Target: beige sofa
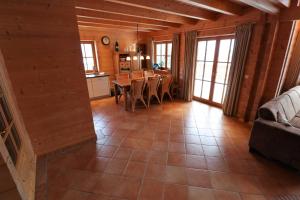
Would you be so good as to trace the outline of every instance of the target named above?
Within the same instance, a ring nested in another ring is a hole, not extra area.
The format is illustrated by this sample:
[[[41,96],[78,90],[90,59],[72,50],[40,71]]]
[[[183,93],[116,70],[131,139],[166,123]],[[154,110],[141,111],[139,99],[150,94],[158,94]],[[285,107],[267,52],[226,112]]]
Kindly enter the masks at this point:
[[[276,160],[300,170],[300,86],[297,86],[284,93],[278,97],[268,102],[259,108],[258,114],[259,116],[257,120],[255,120],[251,133],[251,135],[249,143],[250,151],[256,151],[267,157],[271,159]]]

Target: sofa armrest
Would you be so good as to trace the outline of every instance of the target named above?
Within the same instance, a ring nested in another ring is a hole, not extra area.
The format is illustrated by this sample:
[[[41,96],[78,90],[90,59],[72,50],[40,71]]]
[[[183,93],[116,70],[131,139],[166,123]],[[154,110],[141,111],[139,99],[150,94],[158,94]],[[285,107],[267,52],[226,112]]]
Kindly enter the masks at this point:
[[[251,131],[251,135],[250,139],[249,144],[250,149],[257,151],[267,157],[273,159],[281,161],[285,163],[293,166],[300,169],[300,129],[291,126],[287,126],[278,122],[270,121],[259,118],[255,121]]]
[[[292,127],[294,126],[289,126],[285,124],[274,121],[265,120],[265,119],[260,118],[256,120],[255,119],[254,125],[252,129],[259,128],[257,127],[261,127],[268,128],[265,130],[271,131],[275,133],[278,132],[278,134],[290,134],[294,135],[298,137],[300,137],[300,129],[298,128]]]

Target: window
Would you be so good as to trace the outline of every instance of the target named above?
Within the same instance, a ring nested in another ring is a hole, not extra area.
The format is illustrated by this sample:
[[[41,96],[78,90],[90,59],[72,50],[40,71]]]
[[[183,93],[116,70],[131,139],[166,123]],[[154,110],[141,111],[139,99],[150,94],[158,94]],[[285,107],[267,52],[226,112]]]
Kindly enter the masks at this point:
[[[166,68],[170,70],[171,68],[171,61],[172,47],[172,43],[170,42],[157,42],[159,43],[155,43],[155,63],[156,63],[161,67],[162,67]]]
[[[231,65],[231,62],[234,44],[234,40],[231,36],[226,38],[223,37],[219,38],[198,40],[196,69],[194,87],[194,97],[207,102],[218,105],[222,105],[224,100],[228,83],[228,78]]]
[[[96,72],[98,71],[97,64],[96,56],[95,51],[95,46],[93,41],[81,41],[81,48],[83,60],[85,72]]]
[[[13,164],[16,165],[18,159],[19,153],[20,155],[21,141],[19,135],[19,133],[16,127],[7,101],[3,93],[1,87],[0,89],[0,139],[2,144],[3,142],[5,146],[8,153]]]

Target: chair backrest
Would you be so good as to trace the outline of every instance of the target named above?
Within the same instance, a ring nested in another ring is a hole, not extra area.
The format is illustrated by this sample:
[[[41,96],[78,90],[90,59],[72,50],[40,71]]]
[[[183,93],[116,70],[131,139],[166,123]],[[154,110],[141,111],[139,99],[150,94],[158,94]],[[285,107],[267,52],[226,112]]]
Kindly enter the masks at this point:
[[[143,79],[132,79],[131,82],[131,86],[130,91],[131,95],[135,98],[139,98],[143,96],[144,87],[145,83],[145,80]]]
[[[154,76],[154,71],[152,70],[146,70],[148,71],[144,71],[144,76],[147,80],[149,78],[147,77]]]
[[[149,77],[148,80],[147,84],[148,88],[149,95],[150,94],[157,94],[158,86],[159,88],[160,78],[156,76],[157,77]]]
[[[114,75],[116,76],[116,80],[119,81],[125,80],[129,80],[129,74],[127,73],[123,73],[119,74]]]
[[[144,74],[142,70],[137,70],[139,71],[132,71],[131,74],[131,78],[134,79],[139,79],[144,77]]]
[[[163,75],[162,78],[162,91],[168,91],[170,88],[172,80],[172,75],[168,74],[169,75]]]

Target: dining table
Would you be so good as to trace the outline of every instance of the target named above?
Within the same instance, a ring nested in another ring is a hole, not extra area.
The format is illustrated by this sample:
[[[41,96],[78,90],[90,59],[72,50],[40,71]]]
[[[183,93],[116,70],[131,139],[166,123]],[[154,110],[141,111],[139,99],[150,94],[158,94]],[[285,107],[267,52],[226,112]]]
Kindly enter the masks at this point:
[[[125,110],[127,111],[128,109],[127,105],[128,101],[128,91],[130,91],[131,81],[133,79],[128,78],[130,79],[126,79],[114,80],[112,82],[114,85],[115,93],[114,91],[115,96],[115,100],[116,104],[119,104],[118,92],[117,92],[120,87],[122,94],[124,97]],[[155,76],[147,76],[147,78],[143,77],[145,79],[146,85],[149,77],[154,77],[159,76],[157,77],[161,78],[161,75],[157,74],[153,75]]]
[[[112,83],[114,84],[115,94],[115,101],[117,105],[119,102],[118,94],[117,92],[120,87],[122,94],[124,97],[125,110],[128,110],[127,105],[127,94],[130,89],[131,83],[131,79],[123,79],[119,80],[113,80]]]

